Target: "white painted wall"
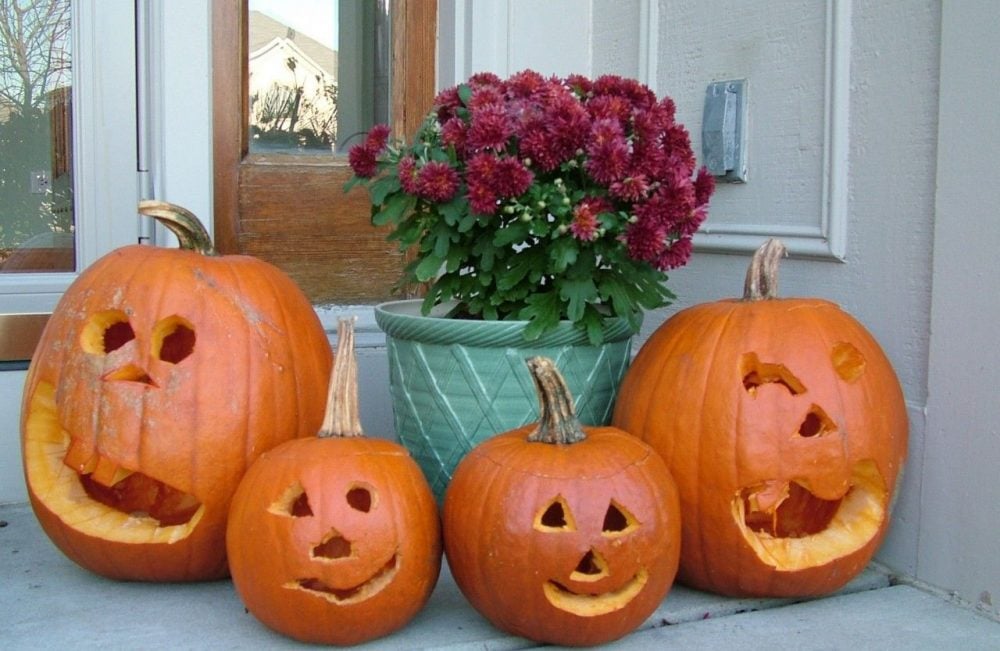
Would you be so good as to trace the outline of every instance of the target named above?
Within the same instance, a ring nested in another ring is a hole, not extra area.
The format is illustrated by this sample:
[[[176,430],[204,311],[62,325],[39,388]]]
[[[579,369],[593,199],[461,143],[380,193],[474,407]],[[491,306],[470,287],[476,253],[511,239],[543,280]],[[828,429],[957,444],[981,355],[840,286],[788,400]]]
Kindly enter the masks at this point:
[[[917,546],[917,573],[928,582],[959,590],[963,596],[996,613],[1000,603],[1000,562],[996,549],[1000,512],[1000,483],[996,469],[1000,463],[1000,426],[994,414],[1000,378],[996,324],[1000,322],[1000,294],[997,290],[997,253],[1000,249],[1000,229],[997,225],[997,208],[1000,204],[1000,186],[991,181],[992,171],[999,168],[1000,88],[994,82],[1000,66],[1000,53],[992,44],[1000,11],[992,0],[944,2],[941,29],[941,70],[934,236],[926,433],[921,469],[920,524]]]
[[[995,292],[998,188],[991,180],[1000,144],[995,77],[1000,63],[989,29],[1000,22],[1000,4],[988,0],[887,2],[871,0],[749,0],[739,3],[693,3],[682,0],[440,0],[439,87],[450,85],[481,69],[506,74],[528,67],[551,74],[610,72],[637,77],[676,99],[679,119],[689,127],[698,152],[704,86],[717,79],[747,78],[750,90],[750,183],[718,188],[709,224],[724,237],[706,239],[690,265],[674,273],[671,284],[680,297],[677,306],[647,316],[643,337],[679,307],[739,293],[751,239],[774,230],[802,234],[801,256],[783,264],[781,294],[822,296],[838,302],[867,325],[889,354],[903,384],[911,415],[910,461],[892,532],[879,556],[884,562],[996,611],[988,602],[1000,593],[1000,558],[994,552],[1000,495],[995,469],[1000,463],[997,421],[986,416],[999,383],[996,346],[989,336],[1000,316],[1000,301]],[[184,33],[168,32],[164,78],[174,85],[168,95],[183,106],[162,125],[162,162],[168,169],[166,188],[207,213],[209,168],[208,15],[196,0],[184,0],[192,11],[170,12]],[[363,420],[374,434],[387,427],[384,351],[375,338],[363,357]],[[0,502],[24,495],[10,480],[9,459],[17,454],[16,423],[3,420],[0,461]],[[0,419],[16,404],[22,373],[0,377]],[[842,261],[830,256],[825,239],[834,220],[843,233]]]

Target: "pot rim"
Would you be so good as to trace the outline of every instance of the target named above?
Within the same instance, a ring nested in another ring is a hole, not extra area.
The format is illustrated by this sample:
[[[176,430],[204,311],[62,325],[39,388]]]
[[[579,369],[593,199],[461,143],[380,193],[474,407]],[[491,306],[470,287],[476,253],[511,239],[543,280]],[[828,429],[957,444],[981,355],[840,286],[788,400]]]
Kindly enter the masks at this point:
[[[523,339],[523,331],[529,321],[517,320],[498,321],[454,319],[445,316],[456,302],[443,303],[434,307],[428,316],[421,315],[422,299],[403,299],[384,302],[376,305],[374,311],[376,323],[389,337],[435,344],[453,344],[490,347],[538,348],[552,346],[575,345],[590,345],[585,331],[564,320],[554,329],[531,341]],[[603,341],[605,345],[628,340],[636,333],[624,317],[606,318]]]

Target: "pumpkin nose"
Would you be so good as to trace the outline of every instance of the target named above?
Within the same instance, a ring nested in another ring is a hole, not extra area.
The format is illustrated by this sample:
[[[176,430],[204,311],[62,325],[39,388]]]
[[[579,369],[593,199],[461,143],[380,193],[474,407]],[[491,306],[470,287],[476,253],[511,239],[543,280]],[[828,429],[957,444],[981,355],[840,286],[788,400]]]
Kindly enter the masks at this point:
[[[145,370],[133,364],[127,364],[102,376],[102,380],[107,381],[116,381],[135,382],[158,388],[158,385]]]
[[[591,582],[595,581],[608,575],[608,566],[607,562],[600,553],[591,548],[581,559],[576,568],[572,573],[570,578],[576,581]]]

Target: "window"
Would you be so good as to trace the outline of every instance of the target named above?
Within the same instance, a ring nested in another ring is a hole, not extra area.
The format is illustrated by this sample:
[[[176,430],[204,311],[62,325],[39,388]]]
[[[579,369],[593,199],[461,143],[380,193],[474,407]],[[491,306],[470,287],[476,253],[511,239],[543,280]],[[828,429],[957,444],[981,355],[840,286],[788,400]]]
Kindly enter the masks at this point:
[[[137,241],[136,111],[135,12],[133,0],[23,0],[3,3],[0,18],[9,29],[0,32],[0,172],[0,303],[0,364],[25,358],[34,347],[44,315],[50,312],[80,270],[111,249]],[[19,69],[8,54],[25,45],[31,28],[39,26],[46,37],[34,45],[37,56]]]
[[[280,15],[264,14],[265,9],[290,3],[265,3],[259,0],[217,0],[213,15],[215,238],[221,252],[250,254],[269,261],[291,275],[315,304],[369,303],[390,298],[404,258],[370,222],[370,208],[363,188],[344,195],[343,185],[351,176],[345,150],[374,123],[388,119],[397,135],[413,134],[435,97],[436,0],[381,0],[361,3],[354,0],[332,0],[339,25],[334,44],[303,34]],[[333,115],[320,109],[333,104]]]

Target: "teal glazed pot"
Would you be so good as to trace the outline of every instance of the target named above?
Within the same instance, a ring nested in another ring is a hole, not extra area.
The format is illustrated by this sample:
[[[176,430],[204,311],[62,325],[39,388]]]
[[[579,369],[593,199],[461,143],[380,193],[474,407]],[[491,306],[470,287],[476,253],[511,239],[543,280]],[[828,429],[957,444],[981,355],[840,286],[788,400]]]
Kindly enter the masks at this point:
[[[390,376],[390,388],[396,434],[420,466],[440,502],[457,463],[480,441],[538,420],[538,397],[524,360],[539,354],[553,359],[574,396],[577,415],[585,426],[609,424],[619,386],[630,361],[633,332],[626,319],[608,319],[603,345],[592,346],[584,333],[567,322],[532,342],[523,340],[524,321],[483,321],[446,318],[447,306],[441,306],[426,317],[420,314],[421,300],[405,300],[379,304],[375,309],[376,324],[386,333]]]

